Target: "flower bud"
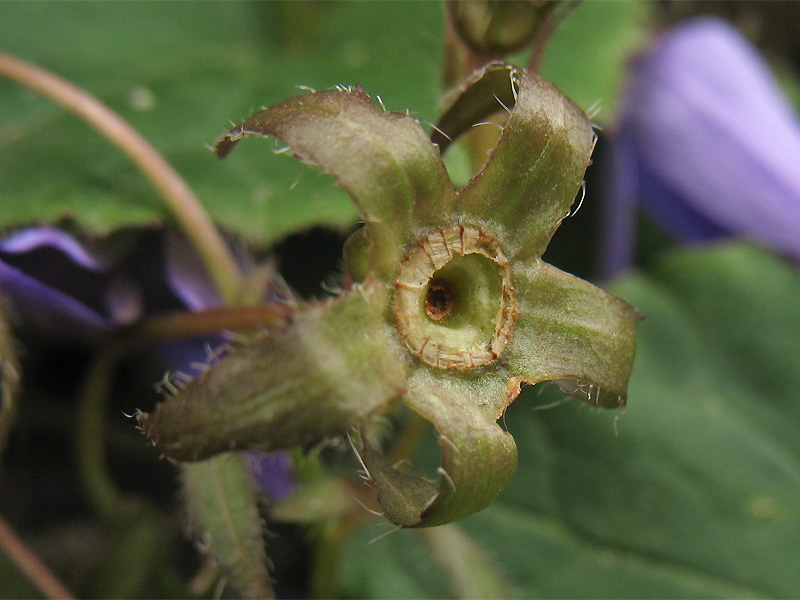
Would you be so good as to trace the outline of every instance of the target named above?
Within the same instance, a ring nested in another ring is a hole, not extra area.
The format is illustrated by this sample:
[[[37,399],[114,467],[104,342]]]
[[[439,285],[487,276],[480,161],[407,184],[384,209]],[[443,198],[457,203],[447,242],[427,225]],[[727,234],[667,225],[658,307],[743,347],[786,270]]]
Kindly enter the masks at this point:
[[[463,42],[473,51],[479,54],[493,56],[502,56],[519,50],[530,44],[548,21],[551,14],[559,2],[544,0],[518,0],[508,1],[486,0],[451,0],[446,3],[448,15],[455,30]]]

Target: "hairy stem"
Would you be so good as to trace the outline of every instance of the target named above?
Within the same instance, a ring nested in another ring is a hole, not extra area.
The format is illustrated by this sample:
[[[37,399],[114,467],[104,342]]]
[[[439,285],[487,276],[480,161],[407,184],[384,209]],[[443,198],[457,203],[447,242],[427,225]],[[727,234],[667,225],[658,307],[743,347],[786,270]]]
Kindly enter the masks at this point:
[[[219,291],[228,303],[236,298],[240,285],[241,275],[235,260],[220,234],[185,181],[145,139],[116,113],[91,95],[56,75],[5,53],[0,52],[0,75],[19,83],[42,94],[65,108],[85,121],[103,135],[118,148],[137,166],[164,198],[169,208],[195,248]]]

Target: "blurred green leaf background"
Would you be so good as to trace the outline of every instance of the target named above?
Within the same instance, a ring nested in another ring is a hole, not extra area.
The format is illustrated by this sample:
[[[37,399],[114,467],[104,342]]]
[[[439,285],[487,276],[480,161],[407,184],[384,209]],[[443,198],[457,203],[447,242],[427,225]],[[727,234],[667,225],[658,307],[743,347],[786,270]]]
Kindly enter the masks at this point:
[[[648,317],[640,326],[637,358],[627,411],[619,415],[596,411],[574,401],[545,410],[535,409],[559,400],[559,394],[530,387],[508,411],[505,419],[520,448],[520,470],[497,504],[458,525],[483,548],[513,597],[798,597],[800,589],[800,401],[800,282],[797,271],[762,251],[738,244],[704,251],[675,251],[653,258],[652,265],[616,283],[614,290]],[[317,89],[359,84],[393,111],[410,110],[420,121],[435,121],[440,106],[443,11],[439,2],[42,2],[0,3],[0,47],[62,75],[101,98],[144,134],[188,181],[219,225],[263,249],[293,231],[321,224],[345,230],[358,217],[345,193],[332,188],[332,179],[285,156],[274,156],[268,143],[245,143],[232,158],[219,162],[206,147],[234,122],[307,86]],[[0,229],[69,219],[94,234],[169,220],[160,199],[124,157],[81,123],[46,100],[9,82],[0,81]],[[552,38],[542,71],[585,109],[600,100],[599,123],[611,122],[628,57],[647,37],[650,5],[630,2],[583,2]],[[399,531],[366,546],[388,528],[373,521],[344,547],[340,592],[347,597],[449,597],[457,591],[417,532]],[[36,593],[0,558],[0,597],[28,596]],[[592,248],[565,238],[587,262]]]
[[[228,128],[265,106],[301,92],[297,85],[322,90],[338,85],[362,85],[369,94],[380,96],[389,111],[409,111],[421,121],[434,122],[440,110],[443,9],[439,2],[114,2],[5,2],[0,9],[0,47],[50,69],[98,96],[140,131],[186,178],[218,224],[261,245],[299,228],[315,224],[349,226],[358,215],[344,192],[332,191],[331,179],[298,163],[289,156],[273,156],[268,144],[245,144],[227,161],[218,161],[206,147]],[[0,224],[14,226],[69,217],[98,234],[126,225],[141,225],[168,218],[161,202],[125,158],[76,119],[48,101],[8,82],[0,82],[0,179],[3,191]],[[570,16],[556,35],[542,70],[585,108],[600,100],[605,108],[599,116],[609,116],[623,73],[625,52],[641,41],[646,5],[621,2],[604,5],[589,2]]]

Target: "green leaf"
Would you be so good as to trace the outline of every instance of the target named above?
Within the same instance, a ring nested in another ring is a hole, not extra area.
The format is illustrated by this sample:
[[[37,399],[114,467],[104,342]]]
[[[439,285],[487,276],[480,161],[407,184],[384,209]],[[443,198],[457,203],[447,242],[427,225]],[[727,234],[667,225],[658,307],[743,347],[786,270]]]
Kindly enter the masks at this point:
[[[481,598],[486,599],[495,598],[500,599],[508,597],[508,589],[502,575],[488,555],[455,524],[420,530],[420,534],[430,547],[437,562],[447,574],[457,598]]]
[[[297,84],[324,90],[338,84],[362,84],[369,93],[379,93],[390,110],[414,109],[416,117],[433,120],[439,92],[442,10],[438,3],[372,3],[346,2],[303,6],[298,3],[69,3],[32,4],[17,2],[5,4],[0,29],[4,50],[40,64],[94,93],[133,124],[187,180],[219,224],[262,245],[288,232],[314,224],[348,225],[358,218],[347,194],[332,189],[331,181],[280,155],[265,161],[263,146],[240,150],[235,161],[220,162],[205,148],[235,120],[246,118],[259,108],[296,93]],[[48,101],[0,79],[0,206],[0,226],[15,226],[70,217],[99,234],[121,226],[147,224],[168,218],[161,201],[125,158],[84,125]]]
[[[688,251],[668,255],[649,275],[634,275],[613,289],[648,317],[637,327],[637,358],[629,390],[629,407],[619,416],[572,402],[541,412],[533,409],[559,397],[558,392],[541,399],[532,387],[507,410],[506,421],[519,446],[520,468],[508,488],[491,507],[459,524],[507,573],[514,597],[634,597],[665,598],[796,597],[800,591],[800,574],[795,567],[800,547],[800,402],[796,401],[800,382],[800,279],[796,271],[763,251],[735,244],[704,252]],[[402,531],[363,548],[364,537],[355,538],[345,551],[343,573],[348,596],[381,597],[379,581],[414,581],[416,597],[440,597],[442,576],[425,563],[384,559],[418,551]]]
[[[342,567],[343,597],[364,598],[509,598],[512,592],[500,562],[494,560],[474,540],[467,536],[459,525],[452,524],[428,529],[398,530],[376,540],[381,530],[372,526],[362,528],[345,548]],[[370,560],[365,565],[363,553],[365,548],[369,549]]]
[[[165,455],[176,460],[197,461],[228,450],[243,449],[275,450],[297,446],[311,446],[327,438],[344,434],[403,394],[406,388],[404,366],[397,356],[396,342],[384,318],[388,296],[383,285],[370,279],[340,297],[309,305],[291,316],[290,323],[261,333],[242,346],[233,350],[212,368],[188,383],[174,396],[158,405],[153,413],[139,415],[142,428]]]
[[[259,496],[251,478],[246,455],[238,453],[229,453],[202,462],[183,465],[183,477],[184,493],[191,527],[196,533],[202,545],[221,568],[237,592],[248,598],[274,598],[269,571],[269,564],[264,543],[264,525],[259,510]]]
[[[564,20],[557,28],[548,44],[541,66],[541,74],[552,81],[586,112],[597,105],[598,111],[593,120],[601,125],[611,122],[615,114],[630,59],[648,42],[653,10],[653,3],[621,0],[612,0],[601,2],[582,2]]]

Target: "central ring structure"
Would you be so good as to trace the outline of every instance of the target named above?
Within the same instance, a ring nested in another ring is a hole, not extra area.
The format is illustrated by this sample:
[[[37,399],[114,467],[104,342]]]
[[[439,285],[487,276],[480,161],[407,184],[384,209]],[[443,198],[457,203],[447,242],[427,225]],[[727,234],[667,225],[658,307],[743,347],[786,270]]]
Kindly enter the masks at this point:
[[[517,310],[509,262],[495,238],[475,227],[461,225],[432,232],[422,239],[406,256],[395,284],[393,309],[396,325],[410,352],[425,363],[441,369],[467,370],[491,363],[501,355],[511,335]]]

